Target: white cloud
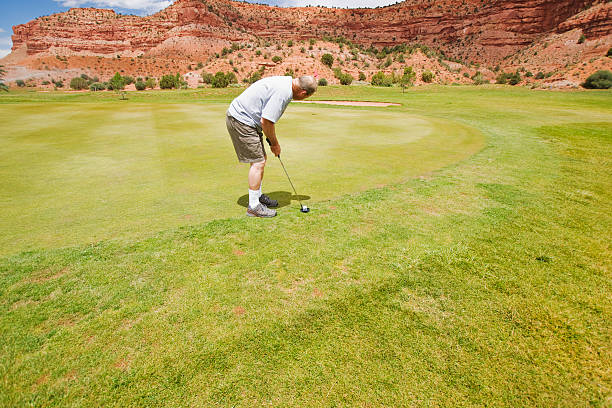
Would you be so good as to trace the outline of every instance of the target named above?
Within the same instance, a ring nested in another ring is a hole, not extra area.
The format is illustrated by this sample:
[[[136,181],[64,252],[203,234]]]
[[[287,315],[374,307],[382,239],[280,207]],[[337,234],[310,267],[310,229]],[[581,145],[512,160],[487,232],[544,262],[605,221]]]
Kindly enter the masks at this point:
[[[0,47],[7,47],[11,48],[12,46],[12,39],[9,37],[0,37]]]
[[[0,28],[0,33],[4,33],[6,31],[4,29]]]
[[[11,53],[11,49],[0,49],[0,58],[2,58]]]
[[[172,4],[174,0],[53,0],[66,7],[81,7],[92,6],[104,8],[118,8],[134,10],[140,10],[148,12],[155,12],[167,7]]]
[[[139,10],[147,12],[156,12],[172,4],[175,0],[53,0],[66,7],[81,7],[92,6],[104,8],[117,8],[135,10]],[[400,0],[246,0],[253,3],[263,3],[285,7],[297,7],[311,5],[316,5],[329,7],[350,8],[372,8],[394,4]]]

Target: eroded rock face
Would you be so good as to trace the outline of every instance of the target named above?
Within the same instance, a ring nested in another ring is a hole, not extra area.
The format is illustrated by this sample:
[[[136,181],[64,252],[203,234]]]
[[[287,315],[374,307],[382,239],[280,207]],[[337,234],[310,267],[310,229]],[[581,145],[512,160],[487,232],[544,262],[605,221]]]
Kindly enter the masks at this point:
[[[112,11],[90,8],[72,9],[67,12],[39,18],[28,23],[14,27],[13,51],[25,46],[28,55],[47,53],[62,55],[136,55],[159,52],[172,53],[172,44],[181,44],[181,38],[228,41],[252,40],[256,38],[285,39],[303,39],[342,36],[360,45],[391,46],[399,43],[420,42],[439,48],[450,56],[478,62],[496,61],[524,47],[543,35],[553,32],[562,32],[581,27],[591,39],[612,33],[612,6],[600,0],[450,0],[435,2],[424,0],[408,0],[392,6],[374,9],[332,9],[319,7],[281,8],[223,0],[177,0],[173,5],[151,16],[143,17],[118,15]]]

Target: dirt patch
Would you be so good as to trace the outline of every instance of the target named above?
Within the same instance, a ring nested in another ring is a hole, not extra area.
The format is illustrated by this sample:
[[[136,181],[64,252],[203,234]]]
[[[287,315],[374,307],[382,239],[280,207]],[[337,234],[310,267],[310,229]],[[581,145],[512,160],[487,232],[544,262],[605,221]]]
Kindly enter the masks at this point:
[[[331,105],[354,106],[379,107],[398,106],[402,105],[398,103],[382,102],[357,101],[356,101],[296,101],[296,103],[324,104]]]
[[[69,267],[63,267],[59,272],[52,274],[50,269],[46,269],[40,272],[38,276],[32,277],[29,280],[29,282],[34,283],[41,283],[57,279],[63,276],[69,272]]]

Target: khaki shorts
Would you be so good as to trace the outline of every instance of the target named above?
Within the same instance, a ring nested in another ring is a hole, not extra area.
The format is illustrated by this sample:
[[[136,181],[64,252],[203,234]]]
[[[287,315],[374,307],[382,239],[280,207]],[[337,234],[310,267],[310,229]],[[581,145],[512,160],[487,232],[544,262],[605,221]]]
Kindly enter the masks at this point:
[[[258,129],[242,123],[229,115],[226,115],[226,125],[234,146],[239,162],[246,163],[258,163],[266,160],[266,155],[263,143],[263,133]]]

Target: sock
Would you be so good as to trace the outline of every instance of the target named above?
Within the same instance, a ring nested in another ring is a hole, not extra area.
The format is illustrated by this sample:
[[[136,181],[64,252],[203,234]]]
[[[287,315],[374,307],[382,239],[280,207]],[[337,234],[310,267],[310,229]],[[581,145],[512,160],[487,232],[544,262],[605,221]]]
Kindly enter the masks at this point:
[[[263,180],[260,184],[259,190],[258,190],[260,197],[262,193]]]
[[[261,196],[261,192],[257,190],[250,190],[249,188],[249,207],[253,209],[259,204],[259,197]]]

